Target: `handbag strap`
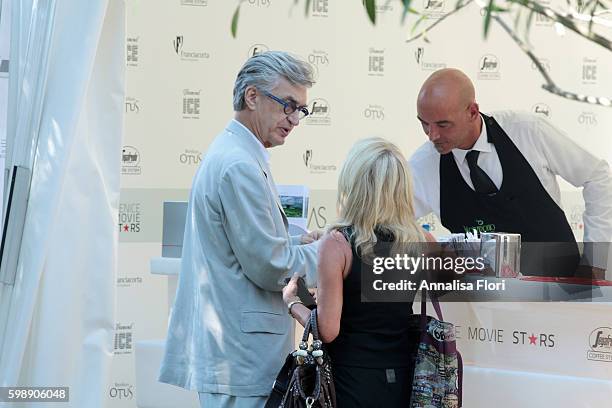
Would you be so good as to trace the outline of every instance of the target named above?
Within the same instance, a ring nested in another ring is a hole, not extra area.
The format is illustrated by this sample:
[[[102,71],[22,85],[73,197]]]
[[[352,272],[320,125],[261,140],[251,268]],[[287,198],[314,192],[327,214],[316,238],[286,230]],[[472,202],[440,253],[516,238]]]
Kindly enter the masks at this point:
[[[426,308],[427,290],[422,288],[421,307],[421,329],[426,325]],[[436,297],[429,292],[429,296],[433,307],[436,313],[438,320],[444,321],[442,312],[440,304]]]
[[[461,354],[457,350],[458,368],[458,407],[462,407],[462,395],[463,375],[463,363]]]
[[[311,332],[312,323],[312,318],[309,318],[305,325],[303,334],[302,338],[302,342],[307,342],[308,340],[308,338]],[[317,309],[316,308],[312,310],[315,311]],[[311,317],[312,315],[312,311],[311,312]]]
[[[305,325],[304,332],[302,338],[302,342],[307,342],[310,334],[312,334],[314,340],[320,340],[319,336],[318,327],[317,315],[317,311],[316,307],[311,310],[309,318]]]
[[[315,380],[314,382],[315,386],[312,392],[312,395],[308,396],[305,393],[302,386],[302,383],[297,377],[295,383],[301,398],[305,400],[308,398],[312,398],[315,401],[319,399],[321,388],[321,379],[320,366],[316,364],[315,369]],[[294,372],[293,376],[299,377],[300,368],[298,367]]]
[[[286,359],[285,363],[279,372],[275,381],[274,381],[271,393],[267,400],[264,408],[278,408],[281,404],[283,400],[285,394],[289,386],[291,378],[294,357],[290,353]]]
[[[317,310],[315,307],[311,312],[310,315],[310,326],[311,332],[313,336],[313,340],[320,340],[319,335],[318,329]]]

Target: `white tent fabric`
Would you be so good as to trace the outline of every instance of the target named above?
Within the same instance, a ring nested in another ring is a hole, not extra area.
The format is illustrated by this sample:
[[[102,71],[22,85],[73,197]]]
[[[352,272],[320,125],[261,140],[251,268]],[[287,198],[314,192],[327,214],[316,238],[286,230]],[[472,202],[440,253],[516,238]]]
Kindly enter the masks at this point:
[[[16,277],[8,311],[5,340],[0,355],[0,386],[66,386],[70,388],[70,407],[99,407],[103,404],[113,350],[112,341],[114,319],[118,230],[116,225],[119,197],[120,157],[123,131],[125,5],[123,0],[58,0],[40,1],[23,1],[31,6],[32,13],[13,12],[12,37],[20,41],[19,48],[31,52],[11,62],[20,67],[18,90],[9,94],[9,105],[17,102],[15,144],[25,146],[32,140],[34,160],[28,206]],[[29,33],[42,29],[31,25],[49,22],[48,49],[32,42]],[[47,7],[54,11],[43,22],[32,17],[36,10]],[[37,74],[35,69],[22,69],[36,59],[45,70]],[[42,102],[38,122],[35,108],[21,109],[29,103]]]
[[[6,150],[7,110],[8,86],[8,73],[6,70],[10,57],[10,20],[11,2],[7,1],[2,1],[0,5],[0,170],[4,176]],[[0,178],[0,203],[4,203],[4,178]]]

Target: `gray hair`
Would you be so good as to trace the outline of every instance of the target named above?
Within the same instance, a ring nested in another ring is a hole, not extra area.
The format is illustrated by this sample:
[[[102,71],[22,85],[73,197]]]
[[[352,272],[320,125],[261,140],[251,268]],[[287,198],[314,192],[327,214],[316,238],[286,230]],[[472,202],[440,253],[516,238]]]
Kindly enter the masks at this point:
[[[310,64],[295,57],[286,52],[278,51],[268,51],[257,54],[248,59],[239,72],[236,79],[233,92],[233,107],[235,111],[242,111],[245,107],[244,95],[247,87],[252,85],[261,90],[269,92],[276,86],[280,78],[283,77],[293,85],[301,85],[309,88],[314,84],[313,75],[313,71]]]

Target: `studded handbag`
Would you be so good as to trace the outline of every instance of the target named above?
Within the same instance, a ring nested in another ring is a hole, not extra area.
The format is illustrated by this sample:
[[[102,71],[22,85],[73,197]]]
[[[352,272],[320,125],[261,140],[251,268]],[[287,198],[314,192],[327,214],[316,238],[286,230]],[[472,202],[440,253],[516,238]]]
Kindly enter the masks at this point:
[[[266,403],[265,408],[336,408],[336,398],[332,373],[332,364],[323,344],[319,337],[316,308],[311,311],[310,317],[307,323],[298,349],[288,355],[284,365],[281,369],[273,386],[272,392]],[[313,340],[309,345],[308,341],[311,333]]]

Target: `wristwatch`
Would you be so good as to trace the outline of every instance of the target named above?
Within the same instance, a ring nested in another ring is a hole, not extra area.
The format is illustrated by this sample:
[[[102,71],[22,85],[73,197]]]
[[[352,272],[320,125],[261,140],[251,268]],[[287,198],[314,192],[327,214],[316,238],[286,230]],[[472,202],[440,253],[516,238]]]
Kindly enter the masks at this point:
[[[297,299],[290,302],[289,302],[287,306],[288,310],[288,314],[291,315],[291,309],[293,305],[298,304],[298,303],[303,305],[303,303],[298,297]]]

